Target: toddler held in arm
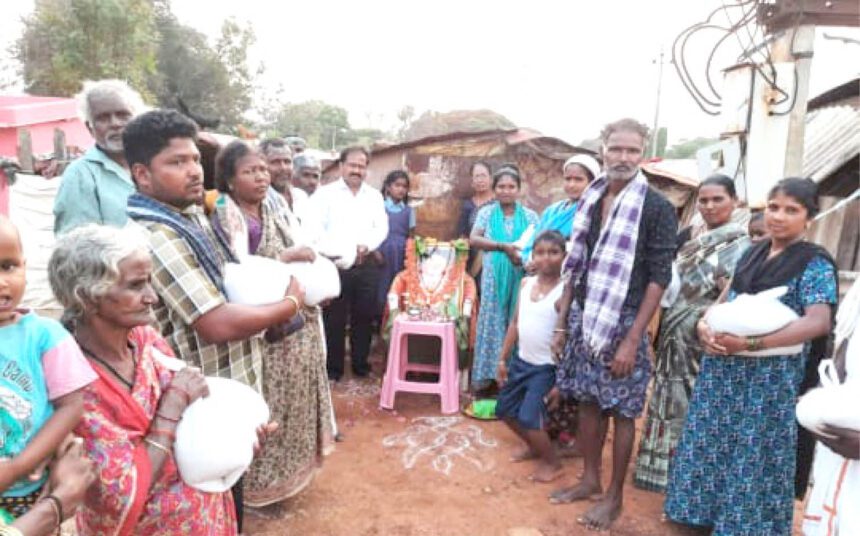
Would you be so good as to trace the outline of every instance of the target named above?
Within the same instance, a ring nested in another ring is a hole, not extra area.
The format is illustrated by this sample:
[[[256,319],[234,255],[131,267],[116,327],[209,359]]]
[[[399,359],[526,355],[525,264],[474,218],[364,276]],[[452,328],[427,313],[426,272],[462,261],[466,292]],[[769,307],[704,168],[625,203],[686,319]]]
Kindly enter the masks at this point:
[[[0,216],[0,521],[7,523],[26,512],[37,500],[47,480],[45,468],[56,450],[77,424],[83,413],[83,388],[95,380],[96,376],[69,332],[58,322],[18,308],[26,288],[25,261],[20,238],[16,228],[7,218]]]

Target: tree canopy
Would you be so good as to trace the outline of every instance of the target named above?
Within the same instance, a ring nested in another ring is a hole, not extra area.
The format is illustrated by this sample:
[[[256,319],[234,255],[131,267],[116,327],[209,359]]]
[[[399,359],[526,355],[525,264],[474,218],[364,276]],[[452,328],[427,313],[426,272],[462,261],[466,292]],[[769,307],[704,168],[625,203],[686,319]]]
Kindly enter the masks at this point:
[[[665,153],[665,158],[678,159],[694,158],[697,151],[702,148],[717,142],[718,140],[712,138],[700,137],[682,141],[667,149]]]
[[[311,147],[337,150],[355,144],[370,146],[375,142],[386,137],[387,133],[379,129],[371,128],[351,128],[348,111],[344,108],[318,100],[313,100],[296,103],[279,103],[280,99],[274,98],[263,113],[262,130],[269,135],[278,136],[295,135],[303,137]]]
[[[352,128],[346,108],[316,100],[289,102],[283,89],[267,99],[255,98],[254,79],[263,69],[249,66],[247,52],[256,40],[253,29],[232,19],[224,21],[219,39],[212,42],[201,32],[181,23],[172,12],[169,0],[36,0],[33,12],[23,20],[24,29],[15,46],[15,56],[21,64],[21,73],[28,93],[36,95],[71,96],[81,90],[82,81],[115,78],[127,81],[149,104],[179,109],[207,128],[236,133],[242,124],[263,134],[303,136],[312,147],[335,149],[357,143],[369,146],[383,138],[409,140],[452,132],[467,132],[516,127],[508,118],[489,110],[454,111],[445,113],[426,111],[417,117],[413,106],[405,106],[397,112],[398,127],[391,133],[375,128]],[[256,104],[259,121],[250,125],[245,114]]]
[[[151,78],[149,88],[155,95],[160,106],[177,108],[192,116],[203,126],[231,131],[242,121],[244,112],[250,107],[253,84],[246,53],[247,48],[256,38],[250,28],[242,28],[235,20],[229,19],[224,22],[220,39],[213,48],[202,33],[179,22],[164,2],[155,13],[160,36],[157,58],[157,75]]]
[[[156,45],[158,41],[154,21],[152,0],[36,0],[34,12],[23,20],[24,29],[15,46],[15,55],[22,65],[22,72],[27,92],[38,95],[71,96],[80,90],[82,81],[90,79],[117,78],[124,79],[148,97],[147,80],[156,70]]]
[[[177,108],[190,115],[204,126],[232,132],[241,122],[252,101],[254,73],[248,63],[247,50],[255,40],[254,30],[229,18],[223,23],[220,38],[212,45],[201,32],[180,23],[172,12],[168,0],[36,0],[34,12],[24,19],[24,30],[15,47],[27,91],[36,95],[71,96],[79,91],[84,80],[115,78],[124,79],[151,103],[164,107]]]

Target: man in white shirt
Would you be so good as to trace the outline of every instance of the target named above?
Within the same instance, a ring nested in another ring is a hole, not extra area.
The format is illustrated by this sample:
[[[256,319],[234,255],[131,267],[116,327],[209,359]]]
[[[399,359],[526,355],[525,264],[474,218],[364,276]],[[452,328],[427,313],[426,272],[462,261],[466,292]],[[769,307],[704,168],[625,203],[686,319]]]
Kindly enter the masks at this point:
[[[368,254],[378,248],[388,234],[388,220],[380,192],[364,183],[370,154],[363,147],[350,147],[340,152],[340,177],[332,183],[319,187],[311,198],[311,207],[320,230],[319,248],[322,253],[335,259],[341,278],[341,295],[324,310],[327,350],[327,364],[329,379],[339,381],[344,373],[345,330],[348,318],[351,326],[350,343],[352,371],[355,376],[364,377],[371,373],[368,358],[371,340],[371,325],[374,315],[379,269]]]

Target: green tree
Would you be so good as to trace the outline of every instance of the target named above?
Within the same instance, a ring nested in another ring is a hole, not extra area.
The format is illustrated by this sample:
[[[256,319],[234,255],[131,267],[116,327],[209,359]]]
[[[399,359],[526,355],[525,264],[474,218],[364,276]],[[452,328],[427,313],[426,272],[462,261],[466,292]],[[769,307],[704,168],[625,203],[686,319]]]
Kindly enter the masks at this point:
[[[15,55],[21,64],[26,89],[29,93],[39,95],[70,96],[79,91],[83,80],[110,78],[124,79],[145,96],[149,96],[147,79],[155,73],[157,37],[152,0],[36,0],[33,13],[23,19],[24,29],[14,48]]]
[[[312,100],[299,103],[287,103],[271,111],[266,123],[266,129],[272,135],[284,136],[289,134],[303,137],[311,147],[318,147],[331,148],[333,141],[335,147],[341,147],[348,142],[348,138],[344,138],[351,130],[348,119],[348,113],[344,108],[332,105],[319,100]]]
[[[666,151],[668,136],[668,132],[667,127],[659,127],[657,131],[656,142],[656,149],[654,153],[658,157],[664,157]]]
[[[238,125],[243,119],[244,113],[250,109],[254,88],[254,78],[264,73],[264,68],[262,64],[252,71],[248,63],[247,51],[256,41],[256,36],[250,24],[243,26],[239,25],[234,19],[229,18],[222,24],[221,35],[215,46],[215,52],[226,70],[228,85],[227,90],[219,95],[219,101],[225,121],[232,125]]]
[[[157,58],[157,75],[150,78],[150,89],[155,95],[160,106],[174,108],[185,108],[196,116],[221,120],[225,114],[218,95],[223,94],[229,87],[228,73],[215,52],[202,33],[180,23],[169,9],[165,1],[158,6],[156,18],[160,36]]]
[[[408,127],[402,131],[402,139],[407,141],[454,132],[473,132],[496,129],[507,129],[516,128],[515,124],[501,114],[488,110],[465,110],[443,113],[432,111],[427,111],[410,123]]]
[[[156,19],[160,36],[157,58],[157,75],[151,78],[150,89],[156,95],[159,105],[166,107],[179,108],[205,126],[228,132],[234,132],[249,107],[253,88],[245,50],[255,39],[251,28],[242,28],[232,20],[225,21],[218,44],[213,48],[204,34],[179,22],[171,11],[166,1],[159,1],[156,5]]]
[[[598,153],[602,150],[602,141],[600,137],[596,137],[594,138],[586,138],[580,141],[577,145],[579,147],[594,151]]]
[[[415,115],[415,111],[414,107],[410,105],[406,105],[397,112],[397,117],[400,122],[400,126],[398,132],[398,140],[404,140],[405,138],[406,132]]]
[[[698,150],[709,145],[716,143],[718,140],[711,138],[698,137],[691,139],[683,140],[669,148],[665,153],[665,158],[674,159],[680,159],[693,158]]]
[[[375,143],[386,138],[388,134],[380,129],[372,128],[359,128],[348,131],[344,137],[343,143],[339,143],[337,149],[341,149],[349,145],[360,145],[371,149]]]

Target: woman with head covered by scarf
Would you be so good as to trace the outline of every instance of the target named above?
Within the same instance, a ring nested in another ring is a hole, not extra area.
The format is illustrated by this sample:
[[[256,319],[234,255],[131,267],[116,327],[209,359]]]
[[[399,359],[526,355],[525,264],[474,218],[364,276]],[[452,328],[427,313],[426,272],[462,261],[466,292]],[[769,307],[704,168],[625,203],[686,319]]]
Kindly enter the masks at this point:
[[[531,272],[529,265],[534,241],[543,231],[556,230],[566,239],[570,237],[573,221],[581,196],[589,184],[600,175],[601,169],[597,160],[587,154],[577,154],[567,159],[563,166],[563,188],[566,198],[560,200],[549,205],[543,212],[533,234],[523,249],[522,255],[527,271]]]

